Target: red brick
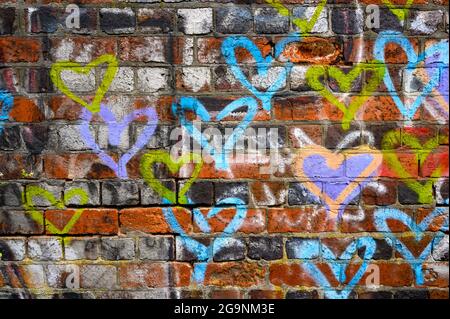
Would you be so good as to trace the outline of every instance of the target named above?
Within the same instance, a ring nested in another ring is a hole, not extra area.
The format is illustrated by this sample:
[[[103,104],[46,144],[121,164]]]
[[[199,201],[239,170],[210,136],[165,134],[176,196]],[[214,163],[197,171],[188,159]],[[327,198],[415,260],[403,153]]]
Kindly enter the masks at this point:
[[[303,38],[302,41],[289,44],[284,48],[283,56],[290,60],[291,62],[298,63],[326,64],[330,64],[336,62],[340,56],[341,52],[337,43],[332,39],[328,39],[313,37]]]
[[[271,283],[276,286],[281,286],[285,285],[294,287],[297,286],[315,287],[318,286],[313,278],[309,274],[307,271],[302,268],[300,264],[296,263],[289,264],[281,263],[272,263],[269,269],[270,273],[269,278]]]
[[[403,117],[398,108],[393,100],[390,96],[372,96],[367,99],[361,107],[355,116],[356,119],[364,121],[400,121]],[[420,115],[416,114],[417,118]]]
[[[137,264],[133,263],[124,263],[119,266],[119,277],[120,287],[124,289],[151,288],[155,288],[168,287],[169,281],[169,277],[167,266],[169,264],[155,263],[141,263]]]
[[[215,290],[211,291],[210,296],[211,299],[242,299],[244,296],[243,292],[239,290],[235,289],[223,289],[219,290]]]
[[[265,267],[257,263],[241,262],[225,262],[223,263],[212,263],[208,265],[205,277],[205,285],[225,286],[248,287],[257,286],[263,284],[266,272]]]
[[[96,234],[109,235],[113,235],[118,234],[118,211],[115,209],[84,209],[80,217],[73,227],[69,230],[67,234],[76,235]],[[65,227],[75,212],[74,208],[65,210],[50,210],[45,212],[46,224],[46,234],[53,234],[49,231],[47,221],[51,222],[56,227],[61,230]]]
[[[297,125],[295,126],[290,126],[289,129],[289,139],[292,146],[292,147],[297,148],[302,148],[302,144],[295,135],[296,130],[300,129],[302,131],[315,143],[319,145],[323,145],[322,140],[324,135],[323,131],[323,127],[320,125]]]
[[[166,221],[163,213],[162,208],[132,208],[128,209],[124,209],[120,211],[120,231],[126,233],[135,231],[156,234],[164,234],[173,233],[169,225]],[[189,234],[192,230],[191,214],[187,209],[179,208],[172,208],[181,227]]]
[[[37,101],[29,99],[22,97],[16,97],[14,100],[14,105],[11,111],[10,116],[14,121],[27,123],[34,122],[42,122],[45,118],[44,114],[37,105]]]
[[[252,299],[283,299],[283,292],[280,290],[253,290],[249,292],[249,298]]]
[[[19,179],[34,179],[38,178],[41,174],[42,168],[42,156],[30,156],[30,154],[14,153],[0,153],[0,162],[1,172],[0,179],[6,179],[10,180]]]
[[[408,263],[376,263],[379,267],[380,271],[380,285],[384,286],[395,287],[408,287],[412,285],[414,280],[414,275],[412,269]]]
[[[4,38],[0,38],[0,62],[5,63],[32,62],[38,62],[40,58],[41,44],[39,40],[31,38],[6,37]]]
[[[319,232],[336,231],[336,220],[329,217],[329,215],[324,208],[319,209],[317,213],[316,213],[314,208],[308,207],[302,208],[277,208],[269,209],[268,216],[268,232],[273,233],[296,232]]]
[[[425,279],[424,286],[430,287],[443,288],[449,288],[449,263],[426,263],[423,265],[424,281]]]
[[[238,232],[247,234],[254,233],[260,233],[264,231],[266,227],[265,210],[261,209],[247,209],[247,215],[238,231]],[[208,219],[208,222],[211,228],[211,232],[216,233],[221,233],[230,222],[235,215],[236,210],[231,208],[222,210],[219,214],[212,218]],[[211,209],[200,209],[201,213],[206,217],[210,210]],[[202,232],[195,223],[194,226],[194,232]]]
[[[176,263],[171,263],[170,268],[171,266],[171,272],[172,280],[171,285],[175,287],[186,287],[190,285],[192,274],[193,269],[191,265],[187,263],[183,263],[175,262]]]
[[[252,197],[254,201],[256,206],[270,206],[283,204],[286,202],[287,192],[285,183],[281,182],[267,182],[257,181],[251,184],[251,191]]]

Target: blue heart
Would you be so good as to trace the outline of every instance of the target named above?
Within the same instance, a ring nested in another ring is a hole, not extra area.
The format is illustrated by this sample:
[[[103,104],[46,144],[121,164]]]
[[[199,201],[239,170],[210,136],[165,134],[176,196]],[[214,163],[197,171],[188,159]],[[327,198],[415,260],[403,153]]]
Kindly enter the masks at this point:
[[[214,158],[215,162],[216,168],[220,170],[225,170],[229,169],[229,165],[227,155],[232,151],[234,146],[245,132],[246,128],[250,125],[256,115],[258,107],[257,101],[250,97],[245,97],[237,100],[231,103],[227,106],[217,115],[216,119],[219,121],[221,120],[234,111],[244,106],[248,106],[248,111],[244,118],[234,130],[225,143],[224,147],[219,151],[213,147],[198,129],[191,122],[186,119],[185,111],[193,111],[203,121],[210,122],[211,118],[208,112],[200,101],[192,97],[182,97],[177,105],[175,102],[172,106],[172,111],[174,115],[179,117],[181,124],[188,132],[201,146],[205,150]]]
[[[394,208],[379,209],[375,211],[375,225],[378,231],[388,232],[387,236],[391,239],[395,247],[410,264],[415,273],[417,285],[422,285],[424,281],[422,270],[422,266],[431,252],[433,242],[437,245],[444,237],[444,233],[437,234],[417,258],[414,256],[404,243],[399,240],[392,232],[387,223],[388,219],[396,220],[401,222],[412,230],[415,234],[416,240],[421,240],[430,223],[437,217],[446,214],[446,209],[442,207],[438,207],[424,219],[421,223],[417,224],[412,220],[410,216],[399,210]],[[448,231],[448,216],[445,224],[441,227],[441,231]]]
[[[357,239],[347,246],[346,250],[345,250],[338,259],[333,252],[327,247],[323,246],[323,252],[322,256],[324,260],[330,260],[328,264],[330,267],[334,276],[341,285],[346,281],[346,276],[345,272],[352,258],[359,248],[365,247],[363,262],[357,272],[345,287],[340,291],[331,288],[332,286],[322,272],[314,263],[308,262],[301,264],[310,274],[318,284],[325,288],[325,296],[330,299],[347,299],[356,284],[361,280],[369,265],[369,261],[374,255],[376,248],[376,244],[373,238],[369,237],[362,237]]]
[[[374,55],[375,59],[385,63],[385,48],[388,43],[396,43],[404,50],[407,56],[408,60],[405,70],[409,72],[413,71],[417,68],[419,64],[436,54],[448,56],[448,43],[438,43],[430,47],[424,52],[418,56],[417,56],[411,43],[405,36],[398,32],[388,31],[384,31],[379,34],[374,46]],[[439,85],[440,79],[440,75],[447,66],[448,68],[448,60],[447,63],[436,65],[440,72],[434,72],[427,83],[412,104],[405,105],[405,104],[397,94],[396,90],[387,68],[384,76],[384,82],[389,92],[401,113],[405,116],[407,120],[411,120],[422,103],[422,100],[426,97]]]
[[[199,209],[195,208],[193,212],[194,221],[204,233],[211,233],[211,229],[209,224],[208,219],[212,218],[218,214],[224,209],[232,206],[236,207],[236,212],[233,218],[224,230],[222,234],[215,238],[213,242],[207,247],[201,243],[189,236],[180,225],[171,207],[162,208],[166,220],[174,232],[179,233],[183,242],[187,249],[197,256],[197,259],[204,262],[195,264],[193,277],[196,282],[203,282],[207,265],[213,258],[213,256],[223,248],[228,246],[228,241],[231,235],[237,231],[241,226],[247,214],[247,209],[244,202],[238,198],[227,198],[220,201],[210,210],[205,218]],[[166,198],[163,201],[164,204],[171,204]]]
[[[0,135],[2,134],[4,125],[4,122],[8,121],[9,117],[9,114],[12,109],[14,103],[14,99],[12,95],[8,92],[3,90],[0,90],[0,102],[1,106],[0,119]]]
[[[264,110],[271,111],[271,100],[274,95],[283,85],[287,78],[287,75],[290,71],[292,67],[292,63],[289,62],[285,64],[284,71],[280,73],[276,81],[264,92],[262,92],[257,89],[248,81],[247,77],[243,72],[240,67],[236,57],[236,48],[244,48],[251,54],[256,62],[256,65],[258,73],[263,76],[267,76],[269,69],[272,65],[274,58],[270,55],[264,58],[259,48],[251,40],[246,37],[240,36],[229,37],[222,43],[222,53],[226,62],[230,68],[237,80],[261,101]],[[285,46],[289,43],[300,40],[300,35],[295,33],[277,43],[275,47],[275,58],[279,57],[283,51]]]

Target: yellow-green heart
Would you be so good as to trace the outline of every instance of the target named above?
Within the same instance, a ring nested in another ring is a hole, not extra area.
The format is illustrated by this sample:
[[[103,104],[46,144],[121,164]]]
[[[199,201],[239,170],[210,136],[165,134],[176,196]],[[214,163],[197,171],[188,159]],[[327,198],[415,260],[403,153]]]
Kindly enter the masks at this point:
[[[83,189],[79,188],[72,189],[64,193],[63,201],[56,199],[52,193],[38,186],[28,186],[25,192],[22,193],[22,200],[24,208],[28,211],[33,220],[34,220],[42,225],[42,220],[41,215],[35,207],[34,202],[34,197],[41,197],[47,200],[52,206],[62,210],[65,209],[65,203],[73,197],[78,196],[80,205],[85,205],[88,201],[88,195]],[[46,219],[45,226],[50,233],[60,235],[67,234],[77,222],[83,213],[83,209],[77,209],[69,221],[62,230],[58,228],[52,223]]]
[[[386,133],[382,141],[382,147],[384,151],[384,157],[389,167],[401,178],[408,180],[403,181],[407,187],[414,191],[418,196],[418,201],[423,204],[428,204],[433,202],[433,189],[432,187],[435,179],[439,178],[442,172],[442,167],[440,166],[433,171],[430,177],[424,185],[415,180],[413,176],[408,172],[406,170],[398,159],[398,155],[394,152],[391,151],[400,145],[409,146],[414,153],[416,161],[419,162],[424,163],[432,151],[441,144],[448,143],[448,138],[444,136],[440,136],[430,139],[423,145],[415,136],[407,133],[402,134],[398,131],[391,131]]]
[[[99,112],[100,108],[100,104],[104,96],[108,90],[118,70],[118,60],[112,55],[104,55],[83,67],[80,64],[69,61],[60,61],[53,64],[50,72],[51,80],[58,89],[69,98],[83,106],[93,113]],[[92,69],[104,63],[108,65],[101,84],[98,88],[91,104],[82,99],[69,89],[61,78],[61,73],[64,71],[69,71],[80,74],[87,75],[91,72]]]
[[[140,165],[140,172],[147,184],[155,190],[162,198],[166,199],[171,203],[176,203],[176,193],[166,187],[153,175],[153,163],[162,163],[166,165],[171,173],[173,174],[179,171],[185,164],[194,163],[195,165],[192,175],[183,186],[179,192],[179,204],[188,204],[188,200],[185,195],[190,188],[192,184],[197,178],[203,165],[202,159],[200,155],[191,153],[179,157],[178,160],[174,161],[169,153],[165,151],[161,151],[152,151],[147,153],[142,157]]]
[[[399,20],[403,22],[405,20],[410,8],[414,1],[415,0],[407,0],[405,4],[404,3],[403,8],[398,8],[401,6],[399,5],[394,5],[388,0],[382,0],[383,4],[385,4],[394,15],[396,15]]]
[[[377,67],[374,63],[380,63],[377,61],[372,61],[369,63],[358,63],[350,72],[346,74],[337,67],[333,66],[324,67],[322,66],[314,66],[308,69],[305,77],[309,86],[314,90],[319,91],[320,94],[330,102],[339,108],[344,114],[342,123],[342,127],[346,130],[348,130],[356,112],[378,87],[382,80],[384,75],[385,69],[381,67]],[[328,72],[328,77],[335,79],[341,91],[347,93],[351,90],[353,82],[355,81],[364,70],[373,72],[370,78],[370,80],[364,84],[358,96],[353,96],[348,106],[347,106],[337,98],[330,89],[325,87],[321,80]]]
[[[292,21],[300,30],[301,35],[307,35],[314,27],[323,9],[327,2],[327,0],[322,0],[318,5],[312,17],[308,21],[307,19],[295,18]],[[285,16],[290,16],[289,9],[284,6],[279,0],[266,0],[266,2],[276,9],[280,15]]]

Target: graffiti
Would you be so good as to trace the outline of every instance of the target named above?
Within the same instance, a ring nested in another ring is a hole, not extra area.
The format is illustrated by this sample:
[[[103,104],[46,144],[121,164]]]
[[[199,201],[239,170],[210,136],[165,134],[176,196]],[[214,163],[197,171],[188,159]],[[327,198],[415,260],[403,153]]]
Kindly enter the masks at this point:
[[[247,105],[247,113],[243,119],[228,138],[222,148],[219,150],[210,145],[207,138],[190,122],[186,118],[185,111],[193,111],[203,122],[207,122],[211,121],[211,117],[201,102],[194,98],[190,97],[182,97],[177,104],[172,104],[172,112],[179,117],[180,123],[201,146],[201,147],[215,159],[216,168],[220,170],[225,170],[229,169],[228,154],[232,151],[234,146],[253,120],[256,114],[258,106],[256,100],[250,97],[245,97],[237,100],[231,103],[227,106],[216,116],[216,120],[220,121],[233,112]]]
[[[330,267],[332,274],[342,287],[340,291],[332,288],[332,286],[321,270],[315,264],[308,262],[301,264],[325,290],[324,293],[327,298],[332,299],[347,299],[351,293],[354,286],[361,280],[369,266],[369,262],[372,258],[375,252],[376,246],[375,241],[370,237],[361,237],[349,244],[343,253],[338,257],[327,247],[323,245],[322,247],[323,259],[326,260],[326,264]],[[363,260],[360,266],[352,278],[347,278],[346,271],[351,261],[357,250],[364,247],[364,254],[362,258]]]
[[[86,143],[91,149],[95,151],[104,163],[115,172],[117,176],[124,179],[128,178],[127,167],[127,163],[143,148],[144,148],[152,137],[156,129],[158,121],[158,116],[154,108],[150,108],[140,109],[127,115],[119,124],[114,114],[110,111],[106,105],[102,105],[98,114],[108,126],[109,135],[109,145],[118,146],[122,135],[132,121],[142,116],[147,117],[147,122],[143,131],[138,137],[135,143],[126,153],[121,156],[117,162],[103,150],[100,147],[95,141],[89,128],[89,124],[92,118],[92,113],[85,108],[81,116],[83,122],[80,128],[80,133]]]
[[[313,90],[319,91],[320,94],[337,107],[344,113],[342,124],[343,129],[348,130],[350,127],[350,123],[358,110],[378,87],[384,76],[384,69],[373,65],[378,62],[373,60],[370,64],[360,63],[356,66],[348,73],[346,74],[338,68],[331,66],[326,68],[319,66],[309,68],[306,74],[306,79]],[[320,80],[326,76],[336,79],[338,86],[342,92],[349,93],[356,79],[364,72],[371,71],[373,74],[367,84],[363,85],[361,91],[357,96],[351,97],[348,106],[341,102],[330,90],[326,88]]]
[[[293,18],[292,21],[300,30],[300,33],[306,35],[311,32],[314,27],[324,8],[328,0],[321,0],[321,2],[317,5],[315,10],[313,14],[309,20],[305,19],[297,18]],[[289,17],[290,15],[289,9],[284,6],[281,1],[277,0],[266,0],[266,2],[276,9],[280,15]]]
[[[274,61],[274,57],[270,55],[264,58],[259,48],[250,40],[246,37],[227,37],[222,45],[222,53],[229,67],[238,81],[262,102],[263,109],[270,111],[272,107],[271,102],[273,97],[285,84],[289,72],[292,66],[291,62],[287,62],[276,79],[264,93],[260,91],[248,80],[246,75],[242,71],[236,56],[236,50],[239,48],[244,48],[251,54],[255,61],[258,74],[262,77],[271,77],[272,65]],[[284,40],[279,41],[275,47],[275,59],[277,59],[282,53],[285,46],[290,42],[299,41],[299,36],[292,35]]]
[[[65,20],[66,27],[69,29],[80,29],[80,8],[75,4],[71,4],[66,7],[65,13],[69,13]]]
[[[14,99],[12,95],[8,92],[3,90],[0,90],[0,102],[1,106],[0,119],[0,137],[3,132],[4,127],[4,123],[9,120],[9,114],[12,109],[14,103]]]
[[[400,46],[406,54],[408,59],[408,63],[406,66],[405,71],[410,73],[417,69],[420,63],[425,62],[427,58],[431,57],[437,54],[439,55],[448,56],[448,42],[446,43],[441,42],[430,47],[420,55],[415,54],[414,48],[409,40],[405,36],[400,33],[391,31],[384,31],[379,34],[374,46],[374,55],[376,59],[385,63],[385,49],[388,43],[394,43]],[[407,120],[411,120],[422,103],[425,97],[426,97],[439,85],[440,73],[444,66],[440,64],[437,69],[429,79],[428,83],[424,85],[418,96],[410,101],[406,100],[403,102],[396,90],[387,67],[384,77],[384,83],[398,108]],[[447,61],[447,68],[448,66],[448,59]]]
[[[23,205],[34,221],[40,224],[43,222],[42,216],[35,206],[34,199],[36,197],[41,197],[48,201],[51,206],[61,210],[65,209],[65,203],[74,197],[79,197],[79,205],[85,205],[88,201],[88,195],[83,189],[77,188],[66,191],[62,200],[56,199],[52,193],[38,186],[27,186],[26,191],[22,193],[22,197]],[[45,220],[45,228],[48,233],[58,235],[68,234],[83,214],[84,209],[78,208],[80,209],[75,209],[74,213],[70,219],[62,229],[59,228],[46,218]]]
[[[112,83],[118,70],[118,61],[113,55],[104,55],[83,67],[76,63],[69,61],[60,61],[53,64],[50,73],[51,79],[54,85],[64,94],[71,99],[84,107],[93,113],[96,113],[100,111],[100,104]],[[102,81],[98,88],[92,103],[89,104],[74,93],[68,88],[61,77],[63,71],[68,71],[84,75],[88,75],[97,67],[105,63],[108,65]]]
[[[383,4],[387,6],[392,13],[402,22],[405,20],[408,14],[410,8],[414,1],[415,0],[406,0],[406,3],[401,6],[399,5],[395,5],[389,0],[382,0]]]
[[[176,218],[172,208],[163,208],[164,215],[172,230],[181,235],[180,237],[187,249],[197,256],[197,259],[202,263],[196,263],[194,269],[193,280],[198,283],[203,283],[208,263],[211,262],[215,254],[228,245],[228,240],[232,234],[236,232],[241,226],[247,214],[247,209],[244,202],[238,198],[226,198],[217,202],[215,207],[210,210],[205,218],[199,209],[194,209],[193,214],[195,222],[203,233],[208,234],[212,232],[212,230],[208,222],[208,220],[216,216],[224,209],[228,207],[235,207],[236,211],[234,216],[225,228],[222,233],[215,237],[215,238],[211,245],[207,247],[198,241],[189,236],[180,225]]]
[[[446,216],[445,222],[442,225],[440,231],[448,231],[448,209],[444,208],[438,207],[418,224],[407,214],[399,210],[394,208],[378,209],[375,213],[375,223],[377,230],[387,232],[386,236],[388,236],[395,245],[395,247],[410,264],[414,271],[416,279],[416,283],[421,286],[424,282],[424,279],[422,270],[422,266],[431,252],[433,242],[437,245],[444,237],[443,233],[436,233],[434,237],[417,257],[411,252],[407,245],[404,244],[402,240],[393,234],[388,224],[388,220],[395,220],[400,222],[411,229],[416,240],[419,241],[423,238],[425,232],[429,226],[437,217]]]
[[[415,155],[416,163],[425,163],[427,159],[432,153],[434,149],[444,142],[448,142],[448,137],[442,136],[431,139],[422,145],[418,138],[413,135],[406,133],[401,133],[398,131],[389,131],[384,137],[382,142],[383,156],[389,167],[401,178],[406,180],[402,181],[412,190],[417,194],[419,203],[431,203],[433,200],[433,184],[437,178],[441,176],[445,171],[445,158],[431,174],[431,177],[423,184],[416,180],[416,177],[412,175],[405,169],[394,150],[396,147],[401,145],[408,146]]]
[[[188,204],[189,200],[186,196],[186,194],[191,187],[193,183],[197,178],[203,165],[202,158],[200,155],[191,153],[189,154],[185,154],[176,160],[174,160],[170,154],[164,151],[152,151],[147,153],[141,158],[140,171],[146,183],[164,199],[173,204],[173,203]],[[178,196],[178,202],[177,199],[177,194],[167,188],[154,176],[152,168],[155,163],[164,163],[169,170],[173,174],[180,171],[185,164],[194,163],[194,169],[191,176],[179,191]]]
[[[374,150],[367,146],[362,146],[352,151],[346,151],[339,154],[335,154],[320,146],[314,145],[301,149],[295,162],[296,176],[308,179],[304,184],[310,192],[319,198],[323,199],[324,203],[329,211],[340,218],[346,205],[356,196],[360,193],[362,187],[376,177],[382,161],[382,154]],[[324,183],[324,189],[321,188]],[[331,181],[335,178],[335,182]]]

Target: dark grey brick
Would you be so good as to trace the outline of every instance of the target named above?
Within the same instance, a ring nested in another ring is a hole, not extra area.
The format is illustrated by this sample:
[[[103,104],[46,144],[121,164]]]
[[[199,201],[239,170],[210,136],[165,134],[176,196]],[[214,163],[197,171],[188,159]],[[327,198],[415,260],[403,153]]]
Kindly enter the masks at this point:
[[[409,290],[404,290],[396,291],[394,294],[394,299],[429,299],[429,294],[427,290],[423,289],[407,289]]]
[[[321,200],[313,195],[304,187],[302,183],[296,182],[289,184],[288,199],[288,200],[289,205],[301,205],[320,204]]]
[[[30,32],[35,33],[53,33],[57,31],[59,23],[60,10],[56,8],[52,7],[42,6],[43,7],[34,8],[37,10],[33,10],[29,16],[28,24],[29,22],[28,28]]]
[[[250,237],[248,247],[248,254],[249,258],[254,259],[274,260],[283,258],[283,241],[281,237]]]
[[[102,238],[101,243],[101,255],[103,259],[110,260],[130,260],[135,258],[134,240],[131,238]]]
[[[1,132],[0,133],[0,150],[9,151],[18,150],[21,146],[20,130],[19,126],[5,126]]]
[[[139,238],[139,258],[147,260],[173,260],[175,256],[174,255],[175,251],[174,250],[174,239],[171,237],[145,237],[143,238]]]
[[[176,247],[175,249],[176,253],[176,260],[179,261],[196,261],[198,260],[198,256],[191,252],[186,246],[183,241],[181,237],[177,236],[175,241]],[[211,244],[214,239],[213,238],[205,237],[201,237],[193,236],[192,238],[200,243],[201,243],[210,249],[211,249],[212,249]],[[213,252],[210,250],[209,253],[210,254]]]
[[[286,294],[286,299],[318,299],[319,297],[319,295],[317,291],[315,290],[311,291],[288,291]]]
[[[245,204],[248,204],[249,197],[249,193],[248,184],[244,182],[233,182],[229,183],[215,183],[215,201],[216,203],[224,199],[233,197],[241,199]]]
[[[50,77],[50,70],[47,68],[30,68],[26,70],[26,82],[25,84],[27,92],[32,93],[50,93],[54,91],[53,84]]]
[[[417,193],[412,190],[405,184],[399,181],[398,186],[398,198],[400,203],[403,204],[419,204],[418,195]]]
[[[9,8],[0,8],[0,35],[4,35],[13,34],[15,31],[15,19],[16,15],[15,8],[11,7]]]
[[[102,31],[109,34],[116,34],[133,33],[135,29],[136,23],[136,19],[134,11],[132,9],[128,8],[121,9],[117,8],[105,8],[100,10],[100,26]]]
[[[246,245],[243,239],[229,238],[224,239],[219,239],[214,242],[213,247],[214,261],[224,261],[243,260],[245,257],[245,249]],[[223,244],[225,239],[226,243],[227,244]]]
[[[362,10],[354,8],[344,8],[341,7],[337,8],[333,8],[331,17],[332,21],[332,29],[334,33],[341,34],[358,34],[363,32],[364,20],[363,14]]]
[[[0,185],[0,206],[21,206],[22,204],[22,197],[23,187],[21,184],[17,183],[3,183],[1,184]]]
[[[349,130],[344,130],[341,124],[328,125],[326,130],[325,145],[326,148],[332,149],[336,148],[346,135],[355,130],[359,130],[359,126],[355,124],[350,124]],[[355,147],[361,145],[361,139],[354,139],[356,140],[345,147],[346,149]]]
[[[392,258],[393,254],[393,248],[387,241],[391,239],[374,239],[376,243],[376,249],[372,259],[377,260],[389,260]],[[358,250],[358,254],[360,258],[363,258],[365,252],[365,248],[361,248]]]
[[[200,181],[201,182],[196,182],[192,184],[186,195],[194,204],[201,205],[213,205],[213,200],[214,190],[212,182],[208,182]],[[180,182],[178,190],[180,190],[186,182]]]
[[[385,30],[399,31],[399,32],[403,31],[404,27],[403,23],[398,19],[396,15],[392,13],[389,9],[384,8],[379,10],[380,16],[380,27],[378,28],[373,28],[372,30],[378,33],[378,32],[387,31]]]
[[[142,205],[152,205],[163,204],[163,199],[153,188],[149,186],[144,182],[140,184],[141,192],[141,201]],[[161,183],[168,189],[174,192],[176,191],[175,183],[176,182],[172,180],[166,181],[160,180]]]
[[[21,135],[27,149],[31,154],[39,154],[47,148],[49,140],[49,127],[45,124],[31,124],[29,125],[25,125],[21,127]]]
[[[393,293],[389,291],[372,291],[368,292],[364,292],[358,293],[358,299],[392,299],[393,297]]]
[[[96,181],[74,181],[72,182],[68,182],[65,184],[64,191],[66,194],[70,189],[81,188],[86,192],[88,196],[88,201],[85,205],[100,205],[100,182]],[[66,205],[79,205],[79,197],[74,197],[67,201],[66,200]]]
[[[255,14],[254,18],[255,22],[255,29],[256,33],[268,34],[287,33],[289,32],[289,17],[281,16],[276,9],[272,8],[259,8],[255,10]]]
[[[102,183],[102,201],[103,205],[135,205],[139,203],[139,188],[137,183],[133,182],[107,181]]]
[[[252,26],[253,18],[251,9],[247,7],[225,7],[221,8],[216,8],[216,31],[221,33],[230,34],[244,34],[252,30]]]

